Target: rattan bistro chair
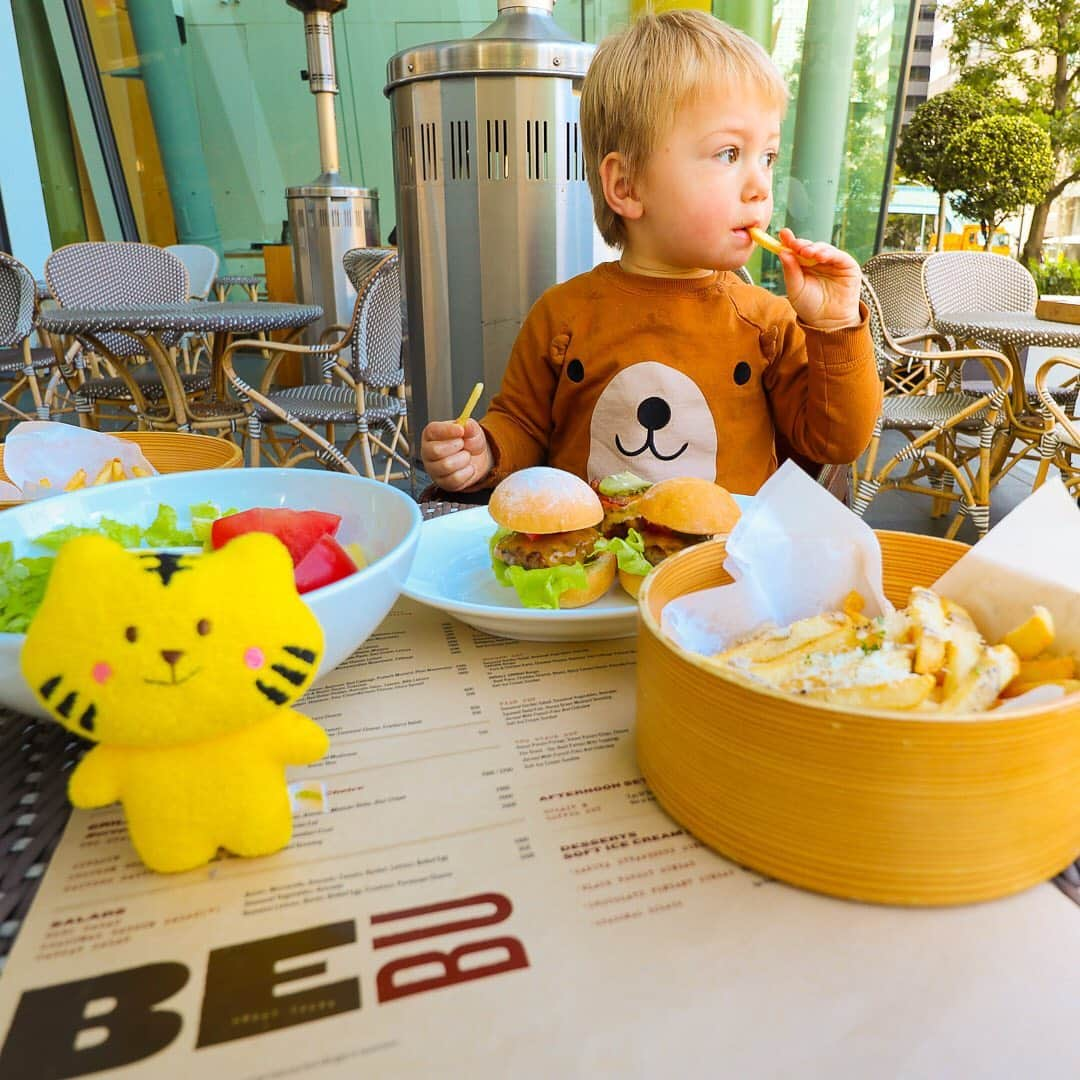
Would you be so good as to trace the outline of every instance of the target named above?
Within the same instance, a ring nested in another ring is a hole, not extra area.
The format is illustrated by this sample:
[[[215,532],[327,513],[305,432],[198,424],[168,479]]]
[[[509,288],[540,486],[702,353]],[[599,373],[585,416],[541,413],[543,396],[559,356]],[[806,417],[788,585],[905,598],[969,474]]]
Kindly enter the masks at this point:
[[[995,434],[1004,420],[1013,371],[1006,356],[985,348],[917,352],[897,343],[888,330],[878,298],[864,277],[861,295],[869,310],[869,321],[879,373],[884,384],[895,367],[904,370],[906,390],[885,395],[869,448],[861,460],[852,465],[852,509],[862,517],[880,490],[897,489],[926,495],[932,500],[931,513],[936,515],[950,503],[958,504],[958,511],[947,532],[949,539],[956,535],[965,515],[971,518],[980,537],[989,529],[990,493],[999,476],[991,474],[991,448]],[[978,362],[986,371],[992,390],[982,395],[960,389],[955,374],[968,361]],[[883,430],[900,431],[907,441],[881,465],[876,462]],[[907,374],[921,369],[925,374],[920,384],[912,384]]]
[[[44,267],[49,291],[60,306],[67,308],[124,307],[188,302],[189,282],[186,266],[174,255],[153,245],[131,242],[87,242],[68,245],[50,254]],[[165,413],[168,397],[165,387],[152,362],[134,363],[137,358],[145,358],[145,348],[138,338],[111,330],[95,335],[96,341],[80,341],[81,349],[65,349],[62,343],[54,341],[54,351],[76,403],[81,422],[99,419],[101,406],[111,406],[127,420],[132,420],[133,383],[146,403]],[[210,391],[212,377],[206,371],[180,373],[184,395],[193,396]],[[183,334],[161,334],[160,341],[164,348],[175,350]],[[98,351],[104,351],[104,365]]]
[[[15,419],[33,419],[17,405],[24,391],[30,390],[37,419],[49,420],[49,409],[43,397],[37,374],[47,375],[52,363],[51,358],[42,360],[34,357],[30,343],[36,319],[38,302],[36,281],[28,269],[10,255],[0,252],[0,349],[15,351],[10,357],[0,357],[0,380],[13,384],[0,398],[0,425]]]
[[[253,412],[249,425],[252,465],[258,465],[264,439],[268,454],[277,465],[289,466],[311,457],[348,472],[358,472],[348,457],[358,449],[366,476],[387,481],[407,477],[410,469],[402,348],[401,294],[397,251],[383,249],[354,249],[344,254],[343,265],[358,294],[350,326],[330,328],[341,335],[338,341],[312,345],[245,340],[232,342],[223,359],[224,372],[241,398],[250,402]],[[314,356],[321,360],[324,382],[281,389],[272,387],[276,368],[285,354]],[[236,350],[261,350],[269,362],[258,391],[238,376],[232,362]],[[353,430],[343,450],[337,446],[337,427],[351,426]],[[376,459],[386,459],[376,471]]]
[[[1080,359],[1058,355],[1050,358],[1041,365],[1035,376],[1036,391],[1045,414],[1050,420],[1052,428],[1044,437],[1043,454],[1033,487],[1038,488],[1046,478],[1051,465],[1057,467],[1066,486],[1073,495],[1080,498],[1080,418],[1075,397],[1070,406],[1062,404],[1053,395],[1053,388],[1046,385],[1050,372],[1059,367],[1065,367],[1075,372],[1072,381],[1080,377]]]

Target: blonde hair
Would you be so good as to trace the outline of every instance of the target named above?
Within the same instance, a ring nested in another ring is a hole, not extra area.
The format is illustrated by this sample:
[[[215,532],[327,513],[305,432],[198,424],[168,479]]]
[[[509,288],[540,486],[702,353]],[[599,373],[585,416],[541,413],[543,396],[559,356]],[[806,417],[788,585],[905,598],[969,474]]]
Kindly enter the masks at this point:
[[[663,135],[670,129],[679,108],[708,86],[748,84],[782,110],[789,94],[780,74],[763,48],[747,35],[704,12],[693,10],[672,10],[658,14],[646,13],[625,30],[605,39],[598,48],[584,80],[580,105],[580,121],[586,168],[597,226],[607,244],[622,247],[627,239],[624,221],[606,203],[599,171],[600,162],[611,152],[620,153],[630,180],[638,176]]]

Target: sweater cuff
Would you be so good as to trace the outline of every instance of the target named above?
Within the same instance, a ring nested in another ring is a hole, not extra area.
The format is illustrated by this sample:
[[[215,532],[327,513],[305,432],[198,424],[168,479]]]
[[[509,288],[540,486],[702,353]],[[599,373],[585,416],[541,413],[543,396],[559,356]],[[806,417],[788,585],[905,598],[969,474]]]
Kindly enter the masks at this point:
[[[830,330],[822,330],[797,320],[805,333],[808,357],[814,362],[821,364],[833,374],[840,374],[859,367],[864,363],[868,349],[872,352],[872,343],[869,332],[869,313],[865,304],[860,301],[859,307],[860,321],[857,325]]]
[[[543,448],[510,421],[496,413],[485,416],[480,423],[487,436],[494,463],[493,469],[476,488],[493,487],[515,471],[545,462],[545,454]]]

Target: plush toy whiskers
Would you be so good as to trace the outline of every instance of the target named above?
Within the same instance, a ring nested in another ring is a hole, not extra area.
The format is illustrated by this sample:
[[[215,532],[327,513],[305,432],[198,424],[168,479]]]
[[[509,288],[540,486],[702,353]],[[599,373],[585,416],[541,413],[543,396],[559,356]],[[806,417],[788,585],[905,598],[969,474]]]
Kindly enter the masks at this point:
[[[306,764],[322,758],[329,742],[323,728],[288,706],[302,695],[317,671],[324,641],[317,620],[296,593],[291,557],[279,540],[261,533],[237,537],[216,553],[195,556],[129,551],[100,535],[72,539],[59,552],[42,606],[30,626],[22,656],[23,674],[43,705],[68,729],[97,742],[70,776],[69,795],[74,806],[88,808],[122,802],[134,848],[148,867],[163,872],[188,870],[210,861],[221,847],[242,857],[269,854],[286,846],[291,838],[292,816],[284,769],[287,764]]]

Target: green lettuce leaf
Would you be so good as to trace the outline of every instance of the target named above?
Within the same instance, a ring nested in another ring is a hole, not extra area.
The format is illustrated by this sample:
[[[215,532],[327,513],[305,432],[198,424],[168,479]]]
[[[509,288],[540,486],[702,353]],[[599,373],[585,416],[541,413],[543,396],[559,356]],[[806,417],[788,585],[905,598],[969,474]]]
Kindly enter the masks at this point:
[[[510,566],[492,556],[492,567],[496,578],[501,585],[514,588],[524,607],[558,610],[560,596],[567,591],[586,588],[587,574],[583,563],[556,566],[543,569],[527,570],[518,566]],[[500,527],[489,540],[489,550],[493,553],[496,542],[511,531]]]
[[[600,539],[595,546],[595,552],[609,552],[615,555],[619,570],[638,576],[646,576],[653,567],[644,556],[644,540],[635,529],[630,529],[626,538]]]
[[[191,530],[199,544],[209,548],[212,525],[215,521],[222,517],[238,513],[236,509],[231,508],[224,511],[219,510],[215,504],[207,502],[190,506]]]
[[[178,524],[178,515],[175,508],[166,504],[159,504],[158,511],[153,522],[143,533],[143,540],[148,547],[197,546],[200,542],[193,530],[180,528]]]
[[[15,559],[11,542],[0,543],[0,632],[11,633],[24,633],[42,601],[54,560],[51,556]]]

